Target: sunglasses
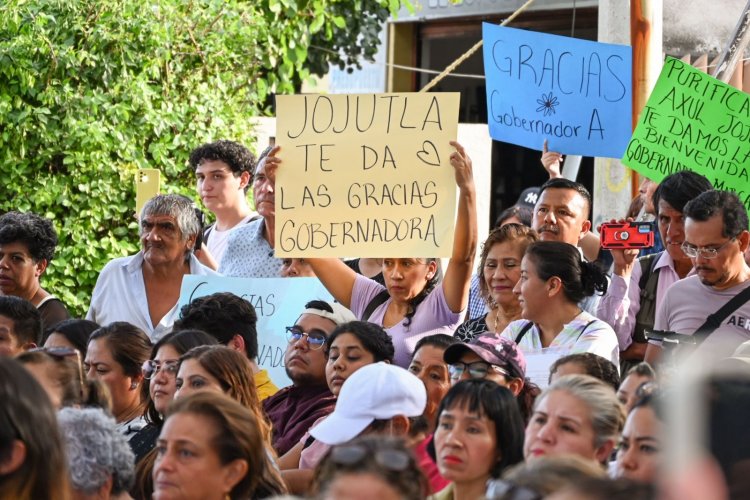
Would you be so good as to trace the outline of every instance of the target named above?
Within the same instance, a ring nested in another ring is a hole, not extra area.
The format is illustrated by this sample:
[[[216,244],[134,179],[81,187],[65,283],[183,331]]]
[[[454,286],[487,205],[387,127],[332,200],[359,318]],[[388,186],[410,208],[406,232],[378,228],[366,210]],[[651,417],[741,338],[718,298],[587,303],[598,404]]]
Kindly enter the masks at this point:
[[[148,380],[152,379],[160,370],[164,373],[170,376],[175,377],[178,371],[180,363],[179,360],[173,360],[161,362],[154,360],[146,360],[142,366],[143,377]]]
[[[473,363],[456,362],[449,365],[449,371],[452,379],[457,379],[461,377],[463,373],[468,371],[470,377],[474,379],[481,379],[486,378],[490,371],[495,371],[505,376],[508,376],[508,372],[497,366],[481,361],[471,362]]]
[[[489,500],[497,499],[510,500],[542,500],[542,495],[526,487],[516,485],[508,481],[496,479],[488,481],[485,497]]]
[[[351,467],[360,464],[370,457],[380,466],[392,472],[403,472],[408,468],[412,460],[412,456],[408,453],[401,450],[381,450],[373,452],[370,448],[361,445],[353,444],[347,445],[337,446],[333,448],[330,455],[330,459],[337,465]]]
[[[84,395],[84,390],[85,386],[83,368],[80,351],[74,348],[58,346],[60,347],[41,347],[30,349],[26,352],[39,352],[44,353],[58,361],[62,361],[68,358],[75,358],[78,371],[78,375],[80,388],[80,396],[83,401]]]

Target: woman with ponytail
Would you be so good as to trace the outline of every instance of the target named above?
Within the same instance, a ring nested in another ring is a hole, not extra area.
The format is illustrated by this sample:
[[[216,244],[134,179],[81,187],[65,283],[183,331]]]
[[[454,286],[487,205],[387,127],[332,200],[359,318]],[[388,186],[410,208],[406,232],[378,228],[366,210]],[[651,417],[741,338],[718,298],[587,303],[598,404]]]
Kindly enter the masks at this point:
[[[548,383],[548,367],[558,358],[572,353],[589,352],[606,358],[619,367],[619,349],[616,335],[610,326],[580,308],[578,303],[595,293],[604,294],[607,288],[606,274],[595,264],[584,261],[578,249],[570,244],[552,241],[538,241],[528,246],[521,265],[521,277],[514,289],[522,308],[522,319],[510,323],[501,335],[516,342],[527,358],[527,373],[534,382],[543,387]]]

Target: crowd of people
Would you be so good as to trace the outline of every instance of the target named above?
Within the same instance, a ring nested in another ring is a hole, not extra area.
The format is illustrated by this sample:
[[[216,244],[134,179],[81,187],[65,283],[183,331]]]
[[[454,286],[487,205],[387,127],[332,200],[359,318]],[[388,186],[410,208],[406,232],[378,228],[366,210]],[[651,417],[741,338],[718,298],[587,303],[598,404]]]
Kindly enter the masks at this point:
[[[224,140],[199,147],[189,156],[201,201],[216,222],[201,228],[193,200],[177,195],[158,195],[147,202],[139,215],[141,250],[133,256],[114,258],[100,272],[85,318],[71,318],[64,303],[40,285],[58,244],[53,222],[34,213],[9,212],[0,217],[0,498],[254,499],[280,497],[347,499],[545,499],[749,498],[745,469],[750,459],[750,435],[743,424],[750,415],[750,235],[746,208],[735,193],[714,190],[707,178],[689,171],[674,173],[658,184],[645,181],[631,217],[652,217],[662,250],[602,248],[591,226],[592,197],[583,185],[559,176],[561,155],[545,150],[542,161],[551,178],[503,212],[474,260],[478,244],[476,197],[471,158],[458,142],[450,158],[459,197],[452,254],[444,270],[439,258],[279,259],[274,256],[275,174],[283,165],[281,147],[268,148],[257,158],[241,144]],[[251,278],[317,277],[334,300],[311,296],[284,332],[264,332],[252,303],[230,292],[212,293],[178,307],[182,277],[193,274]],[[283,363],[290,384],[281,388],[258,359],[259,342],[271,335],[286,335]],[[696,383],[685,407],[679,396]],[[251,186],[255,213],[246,201]]]

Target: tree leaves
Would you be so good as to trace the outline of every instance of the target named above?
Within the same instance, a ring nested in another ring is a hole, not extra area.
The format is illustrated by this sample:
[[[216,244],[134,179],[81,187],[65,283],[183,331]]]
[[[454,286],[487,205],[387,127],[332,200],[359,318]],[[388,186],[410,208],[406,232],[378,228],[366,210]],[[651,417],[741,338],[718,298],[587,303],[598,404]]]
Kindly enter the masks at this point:
[[[0,213],[11,210],[33,211],[51,217],[59,234],[58,250],[43,279],[43,286],[66,302],[74,315],[84,315],[99,271],[110,259],[134,253],[140,248],[135,216],[134,176],[138,168],[159,168],[162,173],[162,192],[180,192],[195,198],[194,177],[186,162],[191,150],[203,143],[225,138],[255,146],[250,118],[268,112],[271,94],[295,91],[310,74],[327,74],[330,63],[352,67],[375,53],[381,23],[403,3],[396,0],[207,0],[200,2],[179,0],[5,0],[0,18],[0,173],[3,179],[0,198]]]

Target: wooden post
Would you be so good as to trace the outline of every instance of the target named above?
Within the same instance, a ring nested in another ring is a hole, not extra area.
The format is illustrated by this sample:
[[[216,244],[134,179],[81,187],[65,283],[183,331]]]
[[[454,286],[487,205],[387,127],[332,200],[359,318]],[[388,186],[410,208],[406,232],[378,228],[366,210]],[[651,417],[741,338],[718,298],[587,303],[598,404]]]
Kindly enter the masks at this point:
[[[631,44],[633,52],[632,125],[634,130],[638,120],[639,116],[658,77],[663,62],[662,49],[662,0],[631,0],[630,7]],[[640,176],[633,174],[631,188],[633,197],[637,195],[640,182]]]

